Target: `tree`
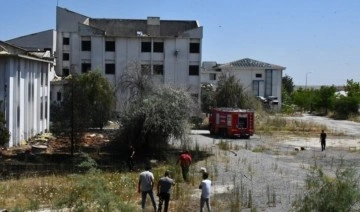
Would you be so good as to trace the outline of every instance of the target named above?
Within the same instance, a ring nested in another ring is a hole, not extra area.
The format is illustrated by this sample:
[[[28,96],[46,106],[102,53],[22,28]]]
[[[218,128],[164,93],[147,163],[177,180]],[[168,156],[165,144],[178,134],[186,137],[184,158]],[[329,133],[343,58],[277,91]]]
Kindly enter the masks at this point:
[[[6,126],[5,118],[3,113],[0,109],[0,146],[2,146],[6,144],[9,140],[10,136],[10,134],[8,130],[5,126]],[[0,100],[0,108],[2,108],[2,103]]]
[[[347,86],[346,84],[345,89],[347,92],[347,96],[351,97],[360,98],[360,84],[359,82],[355,82],[351,79],[352,80],[347,80]]]
[[[212,109],[215,105],[215,93],[216,95],[214,88],[212,84],[207,83],[201,85],[201,108],[202,112],[206,113],[210,113],[211,107]]]
[[[316,95],[315,94],[315,90],[311,89],[305,89],[301,88],[293,92],[291,96],[293,103],[300,107],[303,110],[312,111],[312,104],[314,101]]]
[[[79,75],[74,75],[66,79],[67,83],[64,87],[64,101],[58,105],[52,105],[52,117],[54,125],[52,131],[55,133],[64,133],[70,137],[71,137],[71,153],[73,156],[75,148],[75,143],[88,128],[93,127],[97,127],[101,129],[104,125],[111,117],[115,104],[115,99],[114,90],[107,80],[102,76],[100,72],[95,71],[91,71],[87,73]]]
[[[337,98],[336,98],[334,102],[334,106],[335,118],[342,119],[347,119],[352,114],[358,114],[359,103],[359,99],[355,97],[351,96],[341,96]]]
[[[130,103],[129,107],[121,114],[120,119],[121,126],[119,130],[119,141],[127,144],[131,143],[139,148],[147,150],[151,148],[157,149],[167,147],[168,141],[171,137],[182,140],[187,133],[187,123],[191,113],[193,101],[191,97],[187,92],[180,89],[176,89],[169,87],[160,87],[143,96],[138,96],[138,98]]]
[[[294,86],[295,88],[293,81],[292,77],[291,77],[287,75],[286,75],[282,77],[282,89],[286,91],[287,95],[291,95],[294,90]]]
[[[333,101],[334,103],[336,89],[335,86],[321,86],[321,88],[320,89],[315,91],[315,95],[314,102],[313,107],[314,105],[314,109],[320,112],[321,110],[325,110],[324,113],[327,114],[329,109],[331,109],[333,106]]]
[[[228,107],[241,108],[245,108],[250,106],[248,101],[245,101],[249,98],[248,97],[245,93],[243,87],[240,83],[238,79],[235,78],[235,76],[228,76],[224,74],[220,76],[217,89],[216,88],[215,101],[216,107]]]

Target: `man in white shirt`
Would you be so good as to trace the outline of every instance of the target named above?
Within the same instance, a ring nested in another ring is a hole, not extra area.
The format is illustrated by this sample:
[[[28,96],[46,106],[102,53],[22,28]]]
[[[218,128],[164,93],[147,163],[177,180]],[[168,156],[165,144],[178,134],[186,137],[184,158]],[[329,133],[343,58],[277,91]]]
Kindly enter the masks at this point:
[[[203,174],[203,179],[200,185],[199,184],[199,189],[203,190],[202,191],[201,193],[200,206],[200,211],[203,212],[203,211],[204,206],[206,202],[206,204],[208,211],[209,212],[211,211],[210,202],[209,203],[211,188],[211,180],[208,179],[208,174],[209,173],[205,172]]]
[[[142,194],[142,208],[144,211],[145,207],[146,200],[146,196],[148,193],[151,199],[154,209],[155,212],[156,210],[156,204],[154,194],[153,195],[154,178],[153,174],[150,171],[151,168],[148,164],[145,168],[145,171],[141,172],[139,177],[138,188],[138,192]]]

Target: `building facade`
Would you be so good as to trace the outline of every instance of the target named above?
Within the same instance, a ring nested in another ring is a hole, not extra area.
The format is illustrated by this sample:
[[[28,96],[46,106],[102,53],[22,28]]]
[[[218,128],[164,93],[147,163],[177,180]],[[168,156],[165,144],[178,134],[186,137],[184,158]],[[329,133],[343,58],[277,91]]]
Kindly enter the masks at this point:
[[[145,20],[125,19],[103,19],[91,18],[68,10],[64,8],[57,7],[56,29],[57,35],[57,66],[56,70],[58,75],[63,77],[73,73],[82,73],[92,70],[96,70],[101,71],[112,84],[117,86],[121,74],[135,67],[147,71],[158,84],[164,84],[184,88],[190,92],[193,96],[199,98],[200,88],[200,81],[201,53],[203,30],[197,21],[160,20],[160,17],[149,17]],[[118,102],[117,109],[120,107]]]
[[[221,74],[232,75],[242,84],[244,89],[250,92],[255,96],[260,96],[267,97],[272,96],[277,97],[280,107],[281,105],[281,96],[282,78],[283,72],[286,68],[281,66],[246,58],[225,64],[218,64],[215,62],[203,62],[201,74],[201,84],[205,83],[214,85],[216,87],[218,81]]]
[[[37,134],[49,130],[49,99],[50,85],[49,72],[53,69],[54,63],[50,51],[42,52],[32,52],[0,41],[0,99],[2,107],[1,109],[5,115],[6,126],[10,133],[10,139],[6,146],[8,147],[17,146],[21,144]]]

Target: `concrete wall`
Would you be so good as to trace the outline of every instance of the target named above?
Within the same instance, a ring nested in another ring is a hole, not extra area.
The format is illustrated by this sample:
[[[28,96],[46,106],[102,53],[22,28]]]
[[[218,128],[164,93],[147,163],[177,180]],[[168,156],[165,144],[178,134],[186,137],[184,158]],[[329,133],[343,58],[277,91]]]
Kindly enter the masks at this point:
[[[50,112],[49,108],[50,100],[49,91],[50,81],[48,76],[47,76],[51,69],[51,65],[49,63],[16,56],[8,56],[0,58],[0,73],[4,75],[5,79],[0,81],[1,91],[2,89],[1,95],[6,101],[5,109],[6,119],[6,123],[11,135],[9,143],[7,145],[8,147],[17,146],[39,133],[44,132],[49,129],[49,124]],[[7,93],[3,89],[5,84],[7,84]]]

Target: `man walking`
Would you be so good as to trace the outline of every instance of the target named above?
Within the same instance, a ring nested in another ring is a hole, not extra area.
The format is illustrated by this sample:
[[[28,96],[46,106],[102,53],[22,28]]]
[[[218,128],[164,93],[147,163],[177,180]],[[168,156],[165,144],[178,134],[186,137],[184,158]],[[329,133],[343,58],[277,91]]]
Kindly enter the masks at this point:
[[[141,205],[143,210],[145,210],[146,197],[148,193],[149,195],[155,212],[156,210],[156,204],[153,192],[154,181],[154,177],[152,173],[150,172],[151,168],[150,165],[146,165],[145,167],[145,171],[141,172],[139,178],[138,186],[138,190],[139,194],[141,191],[142,199]]]
[[[323,129],[320,135],[321,149],[323,152],[325,150],[326,144],[326,138],[327,136],[325,132],[324,131]]]
[[[160,178],[159,182],[158,180],[157,190],[159,198],[159,201],[158,212],[161,212],[162,210],[162,204],[165,203],[164,206],[164,212],[167,212],[168,210],[168,209],[170,198],[171,189],[172,185],[175,185],[175,183],[173,179],[171,179],[170,172],[171,171],[165,171],[164,177]]]
[[[203,179],[200,185],[199,184],[199,189],[203,190],[202,191],[201,193],[200,204],[200,212],[203,212],[204,205],[206,204],[208,211],[209,212],[211,211],[210,202],[209,203],[210,198],[211,186],[211,180],[208,179],[208,174],[209,173],[205,172],[203,174]]]
[[[178,159],[176,164],[178,164],[180,161],[180,165],[182,170],[182,175],[185,182],[189,182],[188,177],[189,168],[192,162],[192,159],[189,152],[187,151],[185,151],[181,153],[179,159]]]

